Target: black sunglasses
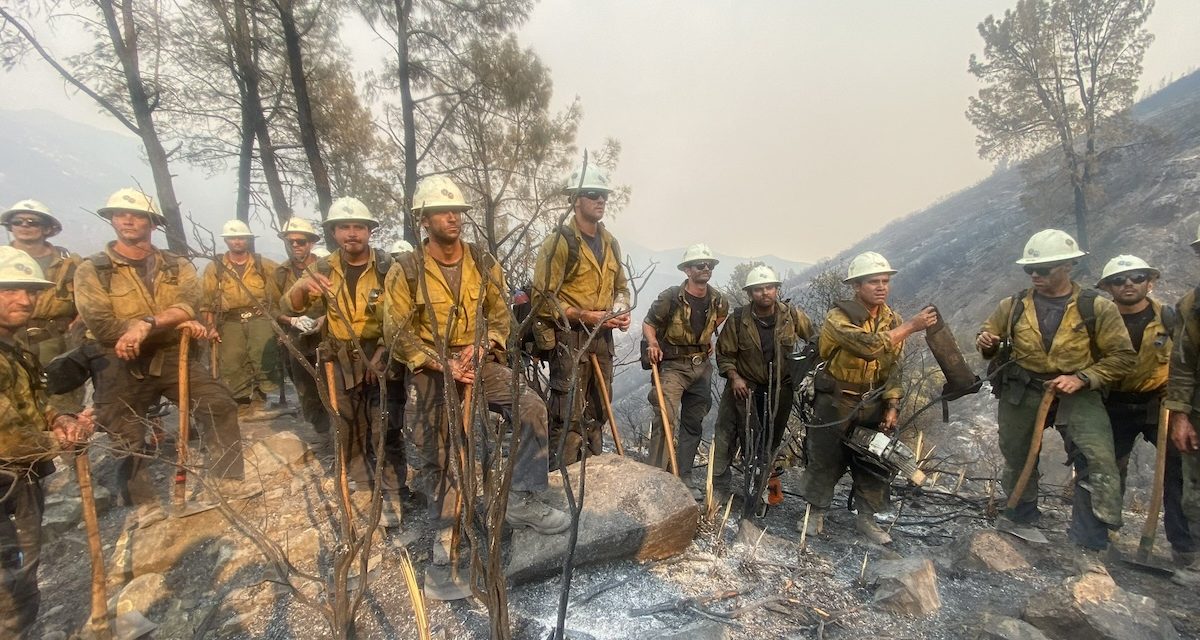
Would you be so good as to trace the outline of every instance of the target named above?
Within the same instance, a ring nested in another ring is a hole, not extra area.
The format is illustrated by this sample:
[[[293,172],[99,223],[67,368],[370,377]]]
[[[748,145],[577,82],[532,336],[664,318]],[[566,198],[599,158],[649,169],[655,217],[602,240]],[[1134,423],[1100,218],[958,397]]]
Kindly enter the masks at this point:
[[[44,225],[43,221],[32,219],[13,219],[6,225],[10,227],[39,227]]]
[[[716,266],[712,263],[706,262],[693,262],[686,266],[699,270],[706,270],[710,271]]]
[[[288,244],[292,246],[305,246],[311,243],[311,240],[307,239],[289,239]]]
[[[604,191],[594,190],[590,190],[586,191],[582,191],[578,194],[584,198],[591,200],[607,200],[608,196],[608,193]]]
[[[1119,286],[1124,285],[1127,281],[1137,285],[1143,284],[1149,280],[1150,276],[1145,273],[1137,272],[1129,274],[1117,274],[1103,279],[1103,284],[1110,286]]]
[[[1023,267],[1024,272],[1029,275],[1035,275],[1043,277],[1047,277],[1054,269],[1062,265],[1064,263],[1059,263],[1046,266],[1039,266],[1027,265]]]

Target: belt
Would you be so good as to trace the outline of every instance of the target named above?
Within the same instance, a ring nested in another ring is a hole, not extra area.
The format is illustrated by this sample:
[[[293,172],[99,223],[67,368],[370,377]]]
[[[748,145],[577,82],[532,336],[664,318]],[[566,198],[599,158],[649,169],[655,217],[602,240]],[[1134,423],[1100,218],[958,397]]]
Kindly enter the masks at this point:
[[[708,358],[708,354],[707,350],[701,351],[682,353],[671,353],[664,349],[664,359],[669,360],[689,360],[694,365],[700,365]]]
[[[875,390],[877,387],[872,383],[851,383],[837,380],[838,390],[844,395],[848,395],[858,397]]]
[[[255,317],[260,317],[264,315],[260,308],[249,307],[230,309],[225,311],[227,317],[236,318],[244,323],[247,322]]]

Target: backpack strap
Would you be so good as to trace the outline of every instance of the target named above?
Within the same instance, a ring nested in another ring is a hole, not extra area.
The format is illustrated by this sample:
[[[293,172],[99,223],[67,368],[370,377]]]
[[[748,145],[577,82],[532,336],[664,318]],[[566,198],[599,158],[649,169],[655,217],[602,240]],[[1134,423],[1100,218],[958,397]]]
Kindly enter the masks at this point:
[[[846,314],[852,323],[857,326],[862,327],[870,317],[869,311],[860,303],[856,300],[839,300],[834,303],[834,306]]]
[[[580,244],[578,239],[572,230],[568,226],[564,225],[559,227],[558,232],[567,245],[568,251],[564,269],[563,282],[569,280],[574,274],[578,266],[580,258]]]
[[[111,293],[111,283],[114,266],[112,260],[106,252],[99,252],[84,259],[91,262],[96,270],[99,282],[106,293]]]
[[[1164,326],[1166,333],[1170,336],[1174,336],[1181,325],[1181,320],[1175,308],[1169,305],[1160,305],[1160,320]]]
[[[1006,339],[1010,341],[1013,339],[1013,333],[1017,319],[1023,315],[1025,306],[1024,299],[1028,294],[1029,289],[1022,289],[1013,296],[1013,301],[1006,329]]]
[[[1096,300],[1098,296],[1098,291],[1091,289],[1081,290],[1077,303],[1082,318],[1089,337],[1089,343],[1094,361],[1098,361],[1102,357],[1096,341],[1096,330],[1097,320],[1095,308]]]

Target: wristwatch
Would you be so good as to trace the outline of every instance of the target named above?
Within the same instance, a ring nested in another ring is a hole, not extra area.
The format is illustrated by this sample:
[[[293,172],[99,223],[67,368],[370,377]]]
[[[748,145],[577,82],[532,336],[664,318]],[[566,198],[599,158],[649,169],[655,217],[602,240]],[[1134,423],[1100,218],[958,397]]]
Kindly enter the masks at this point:
[[[155,317],[151,315],[141,317],[140,321],[150,324],[151,331],[155,329],[157,324]]]

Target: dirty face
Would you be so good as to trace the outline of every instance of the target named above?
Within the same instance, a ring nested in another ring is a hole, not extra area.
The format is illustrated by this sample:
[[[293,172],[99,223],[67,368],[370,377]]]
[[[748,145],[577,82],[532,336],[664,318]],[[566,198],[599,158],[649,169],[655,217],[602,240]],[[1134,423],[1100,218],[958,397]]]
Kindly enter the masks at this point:
[[[32,312],[34,294],[25,289],[15,288],[13,289],[0,289],[0,327],[9,331],[14,331],[26,325]]]
[[[778,299],[779,286],[775,284],[764,284],[750,287],[746,290],[756,308],[762,310],[766,310],[774,307]]]
[[[366,223],[350,221],[337,223],[334,229],[334,238],[341,251],[351,257],[357,257],[362,255],[370,248],[368,243],[371,233],[370,227]]]
[[[287,247],[289,257],[297,262],[304,263],[310,255],[314,239],[305,233],[286,233],[284,240]]]
[[[1121,305],[1130,306],[1136,305],[1146,298],[1153,289],[1154,278],[1152,273],[1142,271],[1132,271],[1112,275],[1102,281],[1102,288],[1110,294],[1115,302]]]
[[[460,238],[462,229],[462,211],[444,210],[427,213],[422,217],[422,225],[433,242],[442,245],[452,244]]]
[[[890,291],[890,283],[891,275],[885,274],[880,274],[858,279],[852,283],[852,288],[857,299],[865,306],[869,308],[877,307],[886,304]]]
[[[48,236],[50,231],[49,221],[37,214],[31,213],[16,213],[5,226],[14,239],[24,242],[31,243],[43,242]]]
[[[1033,289],[1038,293],[1045,295],[1060,290],[1069,285],[1073,262],[1062,262],[1056,263],[1024,266],[1023,270],[1030,276]]]
[[[575,211],[583,220],[594,223],[602,220],[605,214],[608,196],[608,192],[597,190],[585,190],[580,192],[575,200]]]
[[[145,213],[126,210],[117,210],[112,213],[111,224],[114,229],[119,240],[128,243],[136,243],[148,241],[155,226],[149,215]]]

